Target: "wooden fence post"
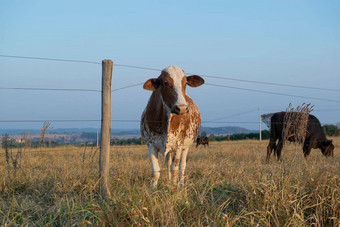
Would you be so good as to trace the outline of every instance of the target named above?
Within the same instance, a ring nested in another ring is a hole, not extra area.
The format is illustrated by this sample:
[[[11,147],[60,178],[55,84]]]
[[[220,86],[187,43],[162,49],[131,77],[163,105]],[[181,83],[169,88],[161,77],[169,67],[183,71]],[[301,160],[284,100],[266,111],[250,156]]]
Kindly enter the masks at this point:
[[[113,66],[113,62],[110,60],[102,60],[102,101],[101,124],[101,132],[99,164],[99,193],[104,197],[110,196],[110,192],[108,186],[109,173],[110,149],[111,120],[111,111],[112,113],[111,104],[111,87]]]

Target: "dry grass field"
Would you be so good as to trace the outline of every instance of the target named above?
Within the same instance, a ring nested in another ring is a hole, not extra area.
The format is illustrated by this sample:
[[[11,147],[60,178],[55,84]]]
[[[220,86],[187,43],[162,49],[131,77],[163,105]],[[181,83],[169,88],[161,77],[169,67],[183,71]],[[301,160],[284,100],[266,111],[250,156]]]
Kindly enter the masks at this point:
[[[111,148],[111,171],[110,184],[111,198],[105,201],[97,194],[98,180],[98,151],[74,147],[60,147],[44,151],[36,150],[23,150],[19,161],[20,167],[15,170],[7,166],[4,149],[0,151],[0,226],[28,225],[33,226],[86,226],[90,225],[101,226],[258,226],[339,226],[340,220],[340,138],[333,138],[336,147],[334,158],[325,158],[319,150],[313,150],[308,160],[304,160],[301,148],[291,144],[283,152],[283,161],[279,163],[272,157],[269,165],[265,163],[267,141],[243,141],[212,143],[209,148],[190,148],[186,173],[186,185],[182,188],[177,188],[169,184],[166,177],[164,164],[158,190],[150,191],[151,172],[150,163],[146,146],[119,146]]]

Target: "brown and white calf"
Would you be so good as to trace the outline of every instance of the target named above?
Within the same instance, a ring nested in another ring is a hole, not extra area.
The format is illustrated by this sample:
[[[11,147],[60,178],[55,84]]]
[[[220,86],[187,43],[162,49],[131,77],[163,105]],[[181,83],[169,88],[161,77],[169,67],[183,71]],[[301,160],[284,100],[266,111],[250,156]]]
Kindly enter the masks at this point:
[[[184,184],[184,173],[186,166],[186,159],[189,147],[196,139],[200,129],[201,121],[200,113],[195,103],[185,92],[186,86],[197,87],[203,84],[204,80],[200,77],[195,75],[186,77],[184,71],[176,66],[170,66],[163,70],[158,78],[149,79],[142,87],[147,90],[153,91],[151,96],[141,118],[141,133],[143,141],[147,143],[152,169],[153,178],[152,183],[152,188],[156,188],[160,173],[158,158],[159,153],[162,153],[167,164],[168,174],[168,179],[177,184],[178,174],[180,170],[180,184]]]

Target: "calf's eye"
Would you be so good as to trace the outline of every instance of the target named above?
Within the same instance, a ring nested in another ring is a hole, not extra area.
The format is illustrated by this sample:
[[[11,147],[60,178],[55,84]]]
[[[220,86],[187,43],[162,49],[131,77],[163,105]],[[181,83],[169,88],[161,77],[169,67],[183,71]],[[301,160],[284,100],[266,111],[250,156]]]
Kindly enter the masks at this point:
[[[168,82],[164,82],[163,84],[166,88],[167,86],[168,88],[169,84]]]

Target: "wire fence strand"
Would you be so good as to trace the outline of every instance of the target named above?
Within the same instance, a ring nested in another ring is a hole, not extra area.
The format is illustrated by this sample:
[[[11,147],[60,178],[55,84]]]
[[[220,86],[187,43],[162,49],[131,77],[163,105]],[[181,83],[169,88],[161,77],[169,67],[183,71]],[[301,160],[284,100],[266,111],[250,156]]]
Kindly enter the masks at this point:
[[[323,98],[312,97],[306,96],[294,95],[282,93],[266,91],[260,90],[252,89],[222,85],[217,84],[205,83],[205,85],[219,87],[232,89],[243,90],[253,92],[263,93],[267,94],[284,96],[308,99],[322,101],[326,101],[331,102],[340,103],[340,100],[327,99]],[[93,89],[86,89],[66,88],[34,88],[14,87],[0,87],[0,90],[14,90],[35,91],[54,91],[75,92],[101,92],[101,90]],[[119,88],[114,89],[110,92],[115,92],[117,91],[142,85],[143,83],[138,83],[136,84],[130,85]]]
[[[125,89],[138,86],[145,84],[143,83],[139,83],[137,84],[131,85],[119,88],[114,89],[110,92],[113,92]]]
[[[211,148],[218,148],[226,146],[243,145],[249,145],[253,146],[255,145],[262,146],[266,147],[269,139],[264,139],[261,141],[257,139],[246,139],[244,140],[227,140],[215,141],[211,141],[208,147],[201,146],[197,148],[194,141],[193,144],[180,146],[178,147],[190,147],[196,150],[207,150]],[[78,150],[77,148],[67,149],[60,149],[59,146],[42,148],[44,150],[37,150],[41,147],[21,148],[10,148],[13,149],[25,149],[24,153],[29,153],[46,154],[46,152],[57,152],[68,151],[66,152],[75,151],[83,151],[87,149],[93,149],[86,152],[95,152],[96,149],[100,149],[95,146],[81,146],[87,144],[85,143],[78,145]],[[145,149],[147,149],[146,144],[119,144],[120,139],[115,138],[113,134],[113,137],[111,138],[110,149],[115,149],[115,147],[137,146],[137,147],[141,146],[145,146]],[[323,140],[313,140],[309,142],[323,142]],[[6,154],[1,152],[0,156]],[[65,144],[64,147],[71,144]],[[303,146],[301,144],[297,146]],[[118,142],[115,142],[116,139]],[[0,150],[2,149],[0,146]]]
[[[262,84],[266,85],[277,86],[287,87],[298,88],[307,89],[318,90],[331,91],[340,92],[340,89],[327,88],[323,88],[310,86],[306,86],[291,84],[287,84],[270,82],[254,80],[242,79],[235,78],[210,75],[200,74],[196,74],[203,77],[217,79],[228,80],[249,83]],[[83,63],[96,64],[100,65],[102,63],[100,62],[85,60],[81,60],[67,59],[55,58],[37,57],[27,56],[11,55],[7,55],[1,54],[0,57],[8,58],[12,58],[38,60],[59,61],[66,62]],[[139,69],[146,70],[162,72],[162,69],[159,69],[148,67],[139,66],[126,64],[114,64],[114,66],[121,67]],[[188,74],[192,74],[194,73],[185,72]]]
[[[101,92],[101,90],[95,89],[86,89],[68,88],[43,88],[21,87],[0,87],[0,90],[14,90],[33,91],[57,91],[76,92]],[[122,87],[113,89],[110,91],[113,92],[118,91],[133,87],[139,86],[143,84],[144,83],[137,83],[139,84],[135,84]]]
[[[216,79],[229,80],[241,82],[251,83],[268,85],[277,86],[287,87],[298,88],[307,89],[318,90],[331,91],[340,92],[340,89],[324,88],[315,87],[309,86],[305,86],[288,84],[276,83],[261,81],[249,80],[232,78],[228,77],[211,76],[205,75],[200,75],[203,77],[212,78]]]
[[[161,72],[162,70],[163,69],[158,69],[146,67],[136,66],[132,65],[120,64],[115,64],[114,66],[129,68],[140,69],[146,70],[155,71]]]
[[[29,120],[0,120],[0,123],[34,123],[53,122],[57,123],[62,122],[101,122],[101,120],[99,119],[51,119],[31,120],[27,119]],[[201,124],[259,124],[259,121],[202,121]],[[114,119],[110,121],[112,122],[133,123],[139,123],[142,121],[140,120],[131,120],[125,119],[127,120],[121,119]],[[147,121],[150,123],[164,123],[168,121],[166,121]],[[275,125],[281,125],[286,123],[271,123]],[[320,124],[318,123],[307,123],[310,124]],[[261,121],[261,123],[265,124],[265,122]]]
[[[55,58],[37,57],[27,56],[9,55],[5,55],[1,54],[0,57],[13,58],[23,59],[40,60],[53,61],[66,62],[81,63],[94,64],[101,65],[101,63],[99,62],[85,60],[81,60],[65,59]]]
[[[225,80],[257,84],[276,86],[286,87],[307,89],[338,92],[340,89],[324,88],[290,84],[276,83],[263,81],[240,79],[228,77],[214,76],[210,75],[196,74],[206,78]],[[230,86],[218,84],[205,83],[205,85],[226,88],[261,93],[299,98],[340,103],[340,100],[304,96],[275,92],[239,87]],[[38,57],[13,55],[6,55],[0,54],[0,57],[7,58],[25,59],[62,62],[79,63],[101,65],[101,62],[84,60]],[[0,87],[0,90],[14,90],[37,91],[54,91],[77,92],[103,92],[98,89],[59,88],[43,88],[25,87]],[[0,120],[0,123],[29,123],[58,122],[102,122],[98,119],[56,119],[32,120],[26,119],[28,120]],[[208,121],[202,121],[202,124],[258,124],[258,121],[221,121],[222,119],[229,118],[247,113],[254,112],[255,110],[244,112]],[[263,142],[257,140],[247,141],[249,140],[236,142],[231,140],[225,140],[218,143],[214,143],[209,146],[214,148],[223,146],[242,145],[264,145]],[[163,70],[160,69],[124,64],[114,64],[115,67],[121,67],[145,70],[155,71],[159,72]],[[139,83],[113,89],[110,91],[112,92],[118,91],[142,85],[144,83]],[[114,119],[110,122],[140,123],[140,120],[134,120]],[[44,150],[59,151],[65,151],[65,149],[44,148]],[[114,137],[110,145],[120,146],[120,144],[114,144]],[[150,121],[150,123],[159,123],[165,121]],[[82,147],[83,149],[90,148],[94,148],[93,147]],[[195,144],[188,146],[194,148]],[[272,123],[275,124],[286,124],[284,123]],[[308,124],[314,124],[313,122]]]
[[[323,101],[326,101],[340,103],[340,100],[326,99],[322,98],[310,97],[306,96],[294,95],[282,93],[266,91],[253,89],[237,87],[230,86],[224,85],[215,84],[205,83],[207,85],[211,86],[227,88],[241,90],[249,91],[254,92],[269,94],[276,95],[292,97],[308,99]]]
[[[101,90],[91,89],[85,89],[67,88],[37,88],[27,87],[25,88],[21,87],[0,87],[0,90],[16,90],[33,91],[59,91],[76,92],[101,92]]]

